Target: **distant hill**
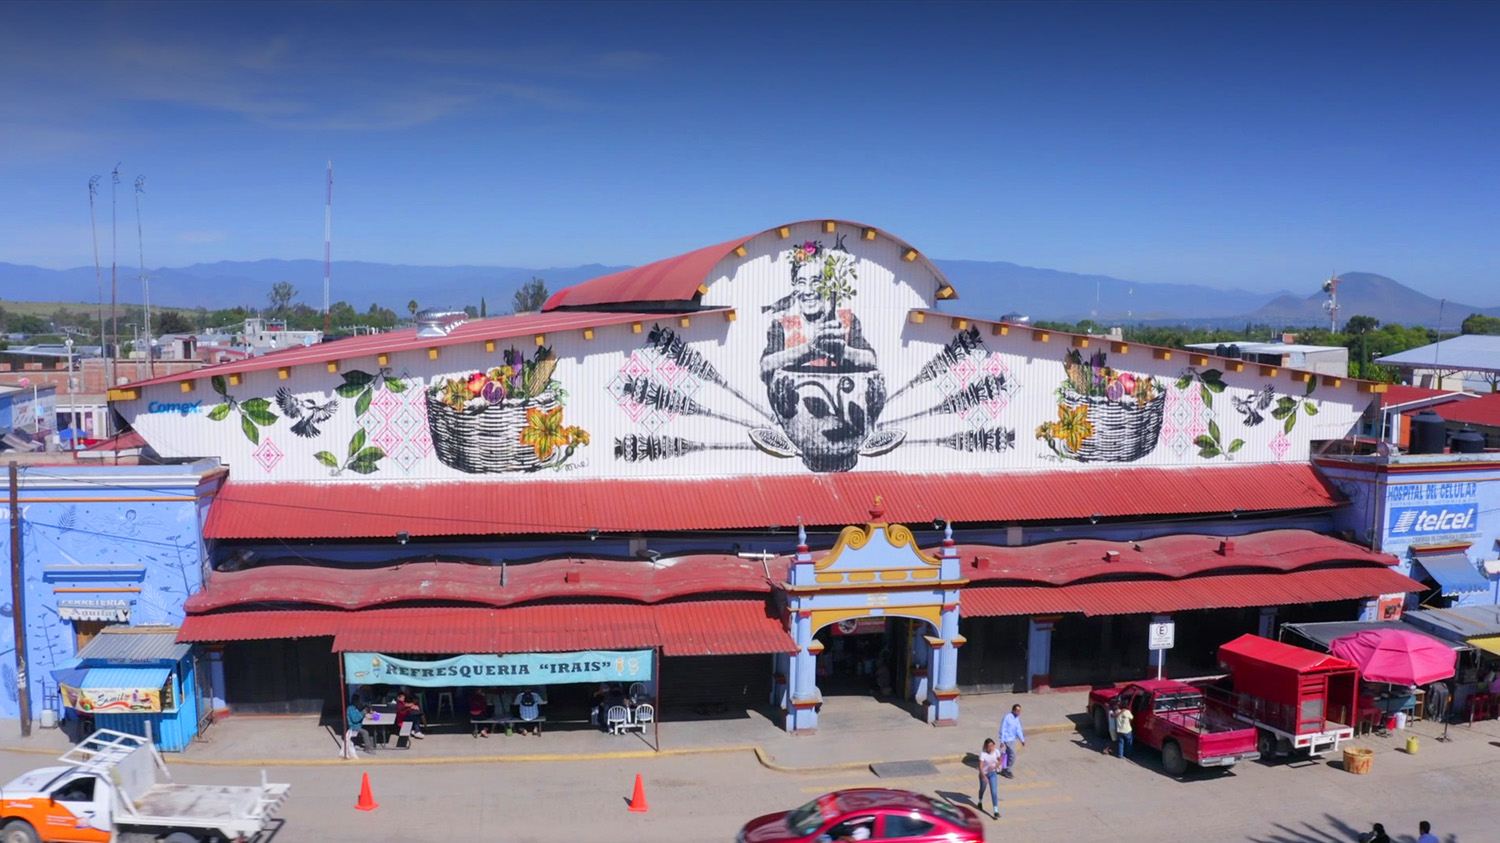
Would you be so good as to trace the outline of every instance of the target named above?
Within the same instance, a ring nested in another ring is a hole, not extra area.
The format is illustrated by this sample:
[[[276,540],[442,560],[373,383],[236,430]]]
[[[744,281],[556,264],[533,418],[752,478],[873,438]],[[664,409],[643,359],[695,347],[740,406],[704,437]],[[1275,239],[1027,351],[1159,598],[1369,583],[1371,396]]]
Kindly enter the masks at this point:
[[[1200,285],[1133,281],[997,262],[936,260],[961,297],[944,308],[982,318],[1020,312],[1034,319],[1077,321],[1086,318],[1115,323],[1181,323],[1235,328],[1251,321],[1290,328],[1326,324],[1322,294],[1258,293]],[[363,310],[374,302],[403,314],[408,301],[415,298],[423,307],[475,304],[486,297],[491,314],[508,312],[513,291],[533,276],[544,278],[552,291],[627,267],[594,264],[570,267],[532,268],[467,266],[417,266],[339,260],[332,265],[332,296]],[[182,308],[263,305],[272,283],[289,280],[299,291],[299,302],[320,306],[323,268],[318,260],[270,260],[229,261],[150,270],[153,302]],[[1386,322],[1437,326],[1439,301],[1386,277],[1361,271],[1341,275],[1341,318],[1364,313]],[[56,270],[0,262],[0,290],[8,300],[93,301],[98,285],[92,267]],[[1500,316],[1500,307],[1486,309],[1450,301],[1443,309],[1443,325],[1454,327],[1471,312]],[[136,270],[119,269],[120,301],[139,304],[142,291]],[[108,268],[103,279],[108,297]]]
[[[1440,315],[1443,328],[1455,330],[1464,318],[1474,312],[1495,316],[1500,315],[1500,307],[1484,308],[1458,302],[1443,302],[1382,275],[1365,272],[1341,272],[1338,293],[1341,322],[1356,314],[1371,316],[1381,321],[1414,326],[1438,327]],[[1245,317],[1249,321],[1289,326],[1327,325],[1328,316],[1322,305],[1328,297],[1320,290],[1303,298],[1290,294],[1279,296]]]

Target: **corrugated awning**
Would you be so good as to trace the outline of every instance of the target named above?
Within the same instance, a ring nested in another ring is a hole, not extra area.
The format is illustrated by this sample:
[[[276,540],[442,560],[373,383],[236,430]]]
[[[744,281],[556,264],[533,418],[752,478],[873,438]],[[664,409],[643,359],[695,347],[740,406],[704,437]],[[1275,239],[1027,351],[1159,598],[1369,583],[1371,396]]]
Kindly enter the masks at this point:
[[[1207,609],[1290,605],[1367,598],[1383,594],[1423,590],[1421,584],[1385,568],[1343,568],[1279,573],[1231,574],[1195,577],[1177,580],[1133,580],[1079,583],[1055,587],[1019,586],[986,586],[966,588],[961,593],[961,613],[968,617],[1079,613],[1091,616],[1125,614],[1140,614]]]
[[[185,643],[307,638],[312,637],[333,636],[338,629],[339,621],[350,613],[336,610],[266,610],[262,611],[239,611],[200,615],[189,615],[184,619],[176,640]]]
[[[1213,467],[1150,468],[1146,467],[994,473],[910,474],[893,471],[690,479],[672,477],[585,481],[547,480],[498,483],[442,482],[416,484],[228,482],[217,495],[204,530],[205,538],[269,540],[411,536],[616,532],[761,528],[778,525],[844,525],[863,522],[876,495],[884,498],[886,519],[899,523],[929,522],[937,518],[958,522],[1039,522],[1155,515],[1269,512],[1326,509],[1337,505],[1339,499],[1311,465],[1304,463]],[[661,507],[660,500],[691,500],[693,506]]]
[[[1467,643],[1479,649],[1496,655],[1500,655],[1500,636],[1485,636],[1468,639]]]
[[[83,677],[79,687],[88,690],[120,689],[129,690],[159,690],[168,681],[172,669],[165,667],[90,667]]]
[[[1414,560],[1440,587],[1442,595],[1448,596],[1486,592],[1491,585],[1479,572],[1466,553],[1459,551],[1446,552],[1417,555]]]
[[[663,604],[652,606],[664,655],[673,656],[738,655],[794,652],[796,648],[781,619],[770,614],[768,605],[763,601],[737,600],[719,600]]]

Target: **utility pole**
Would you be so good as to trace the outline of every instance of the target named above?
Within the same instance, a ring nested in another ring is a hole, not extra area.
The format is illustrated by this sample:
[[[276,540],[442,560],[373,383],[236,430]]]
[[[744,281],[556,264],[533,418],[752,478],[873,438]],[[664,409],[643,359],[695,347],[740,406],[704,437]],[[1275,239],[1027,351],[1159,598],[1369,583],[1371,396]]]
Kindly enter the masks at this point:
[[[331,204],[333,180],[333,166],[330,158],[327,167],[325,214],[325,258],[323,292],[323,311],[324,321],[323,330],[325,340],[330,332],[330,287],[331,265]]]
[[[11,573],[14,634],[16,661],[16,678],[18,694],[21,737],[29,737],[31,733],[31,721],[29,687],[27,672],[27,646],[25,634],[24,583],[22,572],[22,547],[19,496],[18,464],[13,459],[9,464],[9,490],[11,541]]]

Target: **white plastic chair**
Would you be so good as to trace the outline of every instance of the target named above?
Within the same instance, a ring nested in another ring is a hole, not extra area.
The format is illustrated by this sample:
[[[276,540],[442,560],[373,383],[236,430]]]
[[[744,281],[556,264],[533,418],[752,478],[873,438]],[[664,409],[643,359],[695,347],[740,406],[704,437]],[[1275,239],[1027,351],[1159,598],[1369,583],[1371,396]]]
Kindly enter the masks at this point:
[[[641,704],[636,707],[634,719],[634,728],[642,732],[644,732],[648,724],[652,723],[654,719],[654,707],[650,704]]]
[[[628,686],[628,697],[632,700],[640,700],[645,698],[648,693],[644,684],[640,682],[635,682]]]
[[[621,705],[616,705],[610,707],[607,713],[606,720],[606,725],[610,732],[617,735],[622,733],[629,725],[629,715],[627,709]]]

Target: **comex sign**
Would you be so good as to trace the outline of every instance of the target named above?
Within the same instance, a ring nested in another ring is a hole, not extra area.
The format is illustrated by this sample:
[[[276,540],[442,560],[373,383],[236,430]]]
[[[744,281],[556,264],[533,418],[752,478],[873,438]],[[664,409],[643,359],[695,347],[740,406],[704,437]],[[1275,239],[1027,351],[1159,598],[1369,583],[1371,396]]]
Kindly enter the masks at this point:
[[[176,413],[184,416],[201,412],[202,400],[194,402],[161,402],[153,401],[148,404],[147,413]]]
[[[1407,484],[1390,487],[1388,499],[1387,541],[1396,541],[1460,535],[1477,532],[1478,518],[1477,485],[1471,482]]]

